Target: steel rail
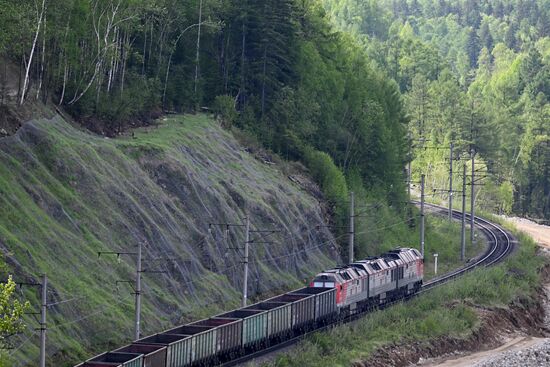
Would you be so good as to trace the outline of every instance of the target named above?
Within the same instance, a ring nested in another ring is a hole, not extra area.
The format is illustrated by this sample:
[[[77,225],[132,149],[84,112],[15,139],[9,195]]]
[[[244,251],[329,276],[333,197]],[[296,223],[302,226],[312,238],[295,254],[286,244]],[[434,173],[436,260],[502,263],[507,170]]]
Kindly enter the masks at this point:
[[[476,226],[481,229],[491,245],[481,257],[475,261],[463,267],[450,272],[440,277],[424,283],[421,293],[436,286],[437,286],[482,266],[488,267],[499,262],[512,252],[516,242],[515,238],[508,232],[498,225],[488,221],[488,220],[475,216]],[[446,215],[447,208],[431,204],[425,204],[426,206],[434,208],[437,210],[444,210]],[[453,218],[457,219],[462,216],[462,212],[453,210]],[[470,217],[470,213],[465,216]]]

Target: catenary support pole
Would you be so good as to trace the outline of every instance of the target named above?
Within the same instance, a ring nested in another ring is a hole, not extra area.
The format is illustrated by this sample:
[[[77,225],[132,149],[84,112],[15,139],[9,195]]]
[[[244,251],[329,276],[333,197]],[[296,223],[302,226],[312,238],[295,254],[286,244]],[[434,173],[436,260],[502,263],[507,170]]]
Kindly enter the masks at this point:
[[[243,288],[243,292],[242,307],[247,307],[247,298],[248,276],[248,271],[249,253],[250,231],[250,219],[247,215],[246,220],[246,229],[244,249],[244,271]]]
[[[354,194],[352,191],[350,194],[350,213],[349,246],[349,262],[350,264],[354,262],[354,220],[355,216],[354,211]]]
[[[471,167],[471,205],[470,228],[470,241],[473,245],[474,241],[474,237],[475,217],[475,152],[476,151],[472,150]]]
[[[407,182],[408,200],[410,203],[411,199],[411,194],[412,174],[412,144],[410,127],[408,131],[409,149],[408,159],[407,176]]]
[[[47,282],[48,284],[47,276],[44,274],[42,278],[42,282],[41,307],[40,334],[40,367],[46,367],[46,337],[47,327],[46,322],[47,300]]]
[[[465,255],[466,232],[465,228],[466,224],[466,164],[464,164],[463,167],[463,177],[462,200],[462,217],[461,240],[461,261],[464,261]]]
[[[422,258],[424,258],[424,227],[425,223],[424,218],[425,220],[424,207],[424,186],[426,179],[426,175],[422,174],[422,176],[420,179],[420,251],[422,254]]]
[[[138,242],[138,247],[136,267],[136,278],[135,301],[135,330],[134,339],[137,340],[140,338],[140,330],[141,308],[141,287],[142,265],[142,241]]]
[[[450,145],[449,167],[449,200],[448,217],[449,221],[452,221],[452,217],[453,197],[453,162],[454,146],[454,142],[451,142]]]

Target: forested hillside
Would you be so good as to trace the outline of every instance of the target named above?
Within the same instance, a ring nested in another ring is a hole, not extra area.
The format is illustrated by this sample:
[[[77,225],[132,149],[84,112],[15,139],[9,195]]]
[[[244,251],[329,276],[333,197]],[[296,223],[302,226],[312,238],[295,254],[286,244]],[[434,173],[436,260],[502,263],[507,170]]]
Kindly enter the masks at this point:
[[[130,313],[110,284],[129,277],[134,259],[122,259],[123,266],[105,265],[109,270],[95,277],[98,250],[118,250],[147,238],[149,252],[161,255],[180,253],[183,259],[194,258],[189,267],[178,262],[176,273],[151,281],[152,302],[144,306],[145,332],[153,332],[181,319],[194,319],[214,310],[193,308],[187,301],[229,308],[235,301],[240,279],[236,264],[217,266],[216,261],[240,260],[222,252],[223,242],[205,245],[205,229],[186,224],[207,221],[203,215],[234,222],[251,211],[262,218],[258,225],[307,222],[336,242],[330,249],[346,246],[350,191],[356,192],[357,216],[357,258],[381,252],[401,243],[413,246],[417,229],[405,209],[404,167],[407,159],[406,116],[398,85],[373,63],[356,38],[334,29],[322,4],[316,0],[0,0],[0,136],[13,135],[2,140],[6,168],[0,175],[4,220],[0,222],[0,245],[4,254],[2,271],[23,279],[37,279],[44,271],[50,275],[50,296],[56,306],[52,311],[48,355],[52,364],[84,357],[110,343],[121,343],[128,334]],[[262,166],[240,151],[264,150],[267,155],[298,162],[299,172],[315,178],[324,195],[316,196],[326,210],[324,224],[317,210],[314,219],[299,203],[312,198],[306,193],[278,196],[291,183],[283,177],[264,176]],[[270,253],[258,251],[258,271],[274,279],[263,284],[261,293],[298,284],[297,280],[340,260],[339,255],[322,248],[323,254],[307,254],[299,272],[279,271],[261,261]],[[33,365],[37,355],[35,335],[31,333],[14,342],[22,346],[12,353],[18,362]],[[161,114],[214,112],[225,131],[203,116],[178,118],[178,124],[156,120]],[[313,240],[318,246],[328,241],[306,234],[307,240],[294,243],[282,238],[284,257]],[[204,284],[204,293],[185,288],[196,275],[212,274],[213,284]],[[25,123],[25,117],[42,108],[55,111],[56,118]],[[114,139],[105,139],[79,131],[72,122]],[[153,124],[155,129],[123,133],[130,128]],[[29,289],[23,294],[36,305],[36,295]],[[281,212],[286,202],[296,216]],[[73,296],[82,301],[80,309],[72,303]],[[183,213],[180,205],[195,209]],[[223,275],[229,267],[235,271],[229,276]],[[334,228],[332,238],[324,225]],[[164,280],[177,289],[169,291]],[[110,311],[96,317],[105,307]],[[283,222],[271,218],[283,215]],[[156,204],[170,208],[157,210]],[[239,146],[232,133],[244,144]]]
[[[480,167],[487,167],[490,177],[480,191],[480,198],[486,209],[495,209],[527,215],[550,218],[550,57],[550,2],[546,0],[479,1],[413,0],[358,1],[351,0],[324,0],[324,4],[337,25],[352,32],[362,41],[369,56],[396,81],[405,96],[412,142],[416,147],[413,168],[417,178],[422,170],[437,178],[431,185],[440,188],[445,185],[446,170],[444,160],[450,153],[439,149],[454,141],[457,147],[455,159],[467,159],[474,153]]]
[[[335,203],[348,200],[348,182],[356,182],[382,201],[398,202],[403,200],[404,187],[402,171],[406,160],[406,123],[398,86],[370,63],[366,53],[354,38],[333,29],[321,4],[316,0],[268,0],[240,1],[198,0],[39,0],[31,2],[0,0],[0,23],[3,29],[0,51],[6,57],[0,61],[19,65],[19,81],[16,90],[5,92],[3,98],[19,104],[42,100],[59,106],[92,130],[112,135],[137,121],[145,122],[165,111],[197,111],[206,107],[220,114],[226,127],[236,126],[255,137],[268,148],[287,159],[304,161],[321,184],[328,199]]]

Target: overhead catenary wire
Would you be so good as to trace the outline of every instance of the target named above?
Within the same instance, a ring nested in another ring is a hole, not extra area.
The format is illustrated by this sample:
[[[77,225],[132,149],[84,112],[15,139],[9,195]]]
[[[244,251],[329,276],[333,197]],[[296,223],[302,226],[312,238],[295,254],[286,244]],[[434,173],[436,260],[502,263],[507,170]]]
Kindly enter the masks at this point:
[[[130,295],[106,306],[97,309],[76,319],[62,323],[52,325],[49,329],[58,329],[75,324],[106,311],[116,307],[130,300]],[[291,253],[267,259],[250,261],[251,263],[272,262],[286,258],[294,257],[299,254],[304,252],[313,250],[335,242],[347,235],[345,234],[330,239],[314,246],[310,246],[291,252]],[[89,297],[87,296],[78,296],[47,304],[48,307],[75,302]],[[313,227],[307,230],[309,231],[298,234],[290,234],[283,237],[288,239],[292,237],[297,238],[310,237],[313,230]],[[35,331],[24,340],[12,353],[14,353],[28,343],[37,332]],[[228,273],[230,271],[240,266],[239,264],[226,268],[222,272],[212,273],[211,276],[217,276]],[[208,275],[199,279],[191,280],[180,284],[185,286],[199,281],[203,281]],[[196,242],[196,246],[205,241],[204,237]]]
[[[347,236],[349,234],[345,233],[334,238],[317,245],[304,248],[294,252],[269,259],[255,260],[249,261],[252,263],[271,262],[280,259],[294,256],[305,251],[309,251],[315,249],[325,246],[328,243],[334,242],[338,240]],[[203,276],[199,279],[191,280],[181,284],[185,285],[190,285],[203,280],[207,277],[211,277],[215,276],[224,275],[231,270],[240,266],[239,264],[233,266],[225,268],[223,271],[210,274]],[[408,223],[409,219],[397,222],[390,225],[366,231],[357,232],[356,235],[363,234],[372,233],[394,227],[399,225]]]
[[[371,230],[366,231],[356,232],[356,235],[361,234],[373,233],[390,228],[396,227],[397,226],[403,224],[409,223],[409,219],[405,219],[407,220],[400,221],[387,226],[382,227]]]
[[[14,354],[25,346],[32,338],[34,336],[38,333],[38,330],[35,330],[20,343],[16,348],[12,349],[9,353],[10,355],[14,355]]]
[[[76,319],[59,324],[52,325],[51,329],[57,329],[75,324],[113,308],[118,306],[121,304],[130,300],[130,296],[128,296],[113,303],[95,310],[94,311]],[[251,263],[272,262],[286,258],[294,257],[299,254],[304,252],[313,250],[334,242],[346,236],[346,234],[341,235],[330,239],[314,246],[305,247],[287,254],[267,259],[250,261]],[[75,297],[49,304],[49,307],[65,303],[74,302],[81,299],[86,298],[86,296]],[[408,221],[402,221],[388,226],[369,231],[362,231],[357,234],[367,233],[392,227],[406,222]],[[225,274],[231,270],[236,268],[240,265],[236,265],[224,269],[224,271],[213,274],[211,276]],[[23,341],[16,350],[18,350],[24,346],[37,332],[34,332]],[[196,279],[181,284],[183,285],[188,285],[199,281],[203,281],[205,277],[201,277],[201,279]],[[312,233],[312,228],[304,235],[308,236]],[[217,303],[214,301],[202,305],[207,305]],[[299,237],[296,235],[284,236],[287,237]],[[303,233],[298,236],[303,238],[304,234]],[[202,238],[197,244],[204,241]],[[259,276],[256,280],[260,279]]]
[[[267,259],[268,260],[256,261],[251,261],[251,263],[268,262],[283,258],[294,256],[299,253],[303,253],[302,252],[311,250],[325,246],[328,243],[333,241],[331,239],[330,241],[326,241],[318,245],[306,248],[301,249],[298,251],[293,252],[289,254],[287,254],[273,258]],[[334,239],[339,239],[347,236],[347,234],[343,234],[339,236]]]
[[[58,324],[53,325],[50,329],[55,329],[65,327],[79,322],[82,321],[99,314],[115,307],[121,304],[130,300],[132,296],[127,296],[119,300],[114,303],[111,303],[106,306],[100,308],[91,313],[85,315],[77,319]]]
[[[343,234],[332,239],[325,241],[320,244],[313,246],[303,248],[299,250],[299,251],[269,259],[255,260],[250,261],[250,263],[258,263],[265,262],[269,263],[277,259],[294,256],[299,253],[316,249],[326,245],[327,243],[331,243],[343,237],[347,236],[347,234]],[[181,285],[186,286],[199,282],[201,282],[211,277],[216,277],[220,275],[226,275],[231,270],[241,266],[241,264],[237,264],[226,268],[221,271],[214,273],[207,274],[195,279],[180,283]]]
[[[180,286],[189,286],[193,284],[198,282],[202,282],[206,279],[216,277],[220,275],[228,275],[227,273],[236,268],[241,266],[239,263],[230,267],[225,268],[223,271],[214,273],[206,274],[198,278],[184,282],[179,282]],[[312,246],[301,249],[298,251],[278,257],[270,259],[265,259],[261,262],[271,262],[286,257],[295,256],[300,253],[305,251],[309,251],[314,249],[319,248],[329,243],[334,242],[343,236],[343,235],[324,242],[315,246]],[[117,305],[118,304],[123,303],[120,301],[115,304],[105,308],[93,313],[86,315],[79,319],[66,323],[56,325],[52,328],[56,328],[64,326],[68,324],[76,323],[80,321],[88,318],[100,313]],[[311,227],[307,232],[299,234],[300,235],[290,234],[283,238],[299,237],[303,237],[305,235],[309,237],[313,229]],[[200,243],[206,241],[204,237],[197,241],[195,245],[199,245]],[[258,263],[261,261],[250,261],[253,263]],[[80,298],[86,298],[85,296]]]
[[[51,307],[63,304],[75,302],[80,300],[88,298],[87,294],[86,296],[81,296],[75,297],[68,299],[63,300],[50,303],[47,304],[47,307]]]
[[[295,256],[295,254],[301,253],[305,251],[313,250],[321,247],[329,243],[335,242],[348,234],[344,234],[333,238],[332,238],[320,244],[313,246],[305,247],[296,252],[290,253],[292,254],[287,254],[270,259],[264,259],[260,261],[250,261],[253,263],[268,262],[275,261],[272,259],[278,259],[286,257]],[[188,286],[193,284],[204,280],[205,278],[214,277],[221,275],[225,275],[230,271],[236,268],[241,266],[241,264],[236,264],[226,268],[221,271],[215,272],[217,273],[206,274],[198,278],[181,283],[179,283],[183,286]],[[282,238],[282,242],[283,241],[293,238],[297,238],[310,237],[314,229],[316,229],[316,226],[308,228],[305,232],[297,234],[290,233]],[[197,241],[191,246],[195,247],[206,241],[206,234]],[[184,259],[182,255],[174,254],[176,258]],[[186,257],[185,260],[189,260]]]

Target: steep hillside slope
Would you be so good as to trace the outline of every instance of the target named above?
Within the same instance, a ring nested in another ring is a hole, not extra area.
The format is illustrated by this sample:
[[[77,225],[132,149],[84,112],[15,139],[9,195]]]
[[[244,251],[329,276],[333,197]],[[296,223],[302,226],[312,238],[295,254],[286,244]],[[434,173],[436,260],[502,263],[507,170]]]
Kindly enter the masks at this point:
[[[278,233],[266,236],[255,233],[251,250],[249,287],[252,297],[276,289],[300,285],[307,276],[336,262],[334,238],[325,230],[315,228],[324,221],[318,201],[289,180],[276,166],[263,164],[245,151],[231,135],[205,115],[166,118],[158,128],[137,131],[132,137],[117,139],[101,138],[78,129],[59,118],[28,122],[13,136],[0,140],[0,245],[9,270],[15,272],[17,280],[38,281],[41,273],[49,276],[48,352],[50,365],[64,366],[103,348],[129,340],[132,335],[133,301],[129,284],[115,282],[134,279],[135,256],[130,255],[97,257],[99,251],[135,252],[138,241],[145,243],[144,275],[143,333],[151,333],[183,320],[205,316],[217,310],[237,306],[242,279],[241,254],[235,248],[243,244],[244,234],[240,227],[233,227],[227,232],[219,226],[208,227],[208,223],[240,223],[248,212],[254,229],[280,229]],[[28,333],[13,343],[20,348],[12,353],[20,365],[36,365],[38,338],[32,330],[37,324],[28,318]],[[23,287],[22,292],[38,308],[38,291],[31,287]]]

